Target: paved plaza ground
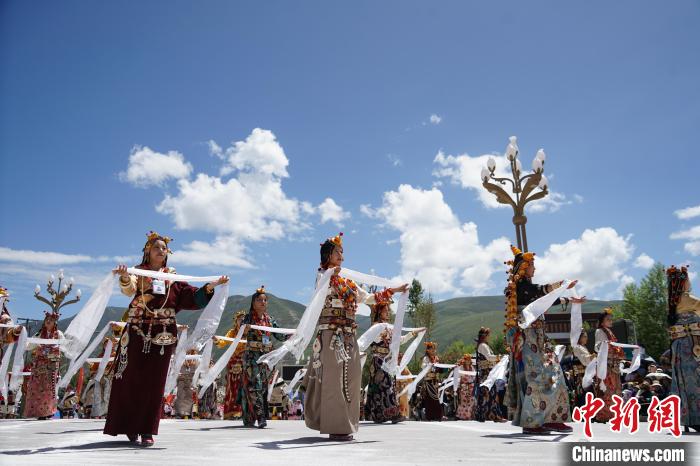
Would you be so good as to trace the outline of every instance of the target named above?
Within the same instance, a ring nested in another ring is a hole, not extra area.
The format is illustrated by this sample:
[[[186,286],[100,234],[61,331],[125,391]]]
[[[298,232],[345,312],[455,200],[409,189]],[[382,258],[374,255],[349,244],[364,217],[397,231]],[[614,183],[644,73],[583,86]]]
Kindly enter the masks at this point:
[[[524,436],[519,429],[508,424],[499,424],[455,421],[436,423],[405,422],[397,425],[363,423],[353,443],[332,442],[305,427],[303,421],[271,421],[268,428],[263,430],[244,428],[239,421],[162,420],[155,446],[147,449],[130,445],[124,437],[110,437],[102,434],[103,420],[1,420],[0,425],[0,465],[62,465],[66,464],[157,465],[163,466],[225,464],[268,465],[305,465],[326,464],[337,465],[386,464],[495,465],[561,465],[560,446],[562,442],[588,441],[583,434],[581,425],[576,425],[572,435]],[[635,436],[612,433],[606,425],[593,424],[594,441],[668,442],[689,441],[700,444],[700,434],[688,434],[677,440],[666,434],[648,434],[645,422]],[[700,464],[700,457],[696,456],[690,464]],[[694,454],[700,453],[697,447]]]

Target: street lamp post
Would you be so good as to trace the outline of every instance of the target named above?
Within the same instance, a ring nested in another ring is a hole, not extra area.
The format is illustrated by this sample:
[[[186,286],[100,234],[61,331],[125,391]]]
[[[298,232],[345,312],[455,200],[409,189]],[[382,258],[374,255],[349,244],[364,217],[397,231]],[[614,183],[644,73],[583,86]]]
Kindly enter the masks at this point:
[[[524,214],[525,205],[532,201],[543,198],[548,194],[548,178],[543,174],[546,155],[542,149],[538,151],[532,163],[532,173],[522,176],[522,165],[518,157],[519,153],[516,136],[511,136],[505,154],[510,164],[512,178],[495,176],[496,164],[495,158],[491,157],[481,172],[481,179],[486,190],[495,195],[499,203],[509,205],[513,208],[514,214],[512,221],[515,227],[518,248],[524,251],[528,251],[526,228],[527,218]],[[501,186],[507,186],[507,182],[511,184],[513,197]],[[534,192],[537,187],[541,191]]]
[[[48,305],[54,313],[63,307],[80,301],[82,293],[80,289],[77,290],[75,298],[67,301],[65,301],[66,297],[70,294],[75,280],[72,277],[64,284],[64,274],[63,269],[59,270],[57,288],[53,288],[56,278],[53,274],[49,277],[46,289],[50,296],[50,298],[46,298],[40,295],[41,289],[40,285],[36,284],[34,297],[38,300]]]

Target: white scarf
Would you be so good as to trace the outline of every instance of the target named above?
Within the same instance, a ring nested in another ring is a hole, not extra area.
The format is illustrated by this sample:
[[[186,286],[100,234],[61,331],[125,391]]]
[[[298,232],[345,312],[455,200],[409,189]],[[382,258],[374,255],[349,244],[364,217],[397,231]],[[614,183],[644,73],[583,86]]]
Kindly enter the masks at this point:
[[[401,328],[396,325],[388,323],[376,323],[369,328],[365,333],[357,339],[359,352],[363,352],[373,343],[378,342],[381,335],[386,329],[392,330],[392,338],[390,348],[390,353],[385,357],[382,369],[388,373],[394,375],[400,374],[412,358],[419,344],[427,330],[420,328]],[[398,365],[392,369],[391,364],[386,361],[395,354],[398,357],[399,350],[401,342],[401,331],[409,332],[418,331],[417,337],[407,349]],[[395,336],[397,332],[396,329],[399,329],[398,338]],[[394,345],[394,340],[398,341],[398,345]]]
[[[571,290],[567,289],[571,282],[570,280],[565,280],[563,284],[558,288],[532,302],[524,308],[522,312],[523,320],[519,325],[522,329],[526,329],[536,320],[548,310],[556,300]]]
[[[289,351],[293,354],[298,362],[314,335],[316,327],[328,293],[330,280],[334,273],[334,269],[329,269],[320,274],[312,299],[305,310],[293,336],[289,339],[279,348],[260,357],[257,363],[266,364],[272,369]],[[361,283],[371,286],[386,287],[397,287],[401,284],[382,278],[347,269],[343,267],[340,272],[340,276]],[[404,303],[404,307],[397,310],[397,320],[400,316],[402,322],[406,299],[400,296],[399,303]],[[398,353],[392,356],[392,362],[398,358]]]
[[[490,372],[486,380],[479,385],[484,387],[488,387],[489,391],[497,380],[505,380],[509,361],[509,355],[504,355],[501,359],[493,368]]]

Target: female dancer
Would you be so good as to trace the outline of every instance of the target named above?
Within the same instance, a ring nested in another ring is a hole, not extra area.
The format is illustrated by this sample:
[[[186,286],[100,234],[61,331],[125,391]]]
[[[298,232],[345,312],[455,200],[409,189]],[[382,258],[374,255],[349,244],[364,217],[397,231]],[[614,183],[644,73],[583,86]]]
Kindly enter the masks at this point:
[[[143,447],[154,445],[153,435],[157,435],[162,409],[163,395],[169,367],[177,336],[176,313],[182,310],[198,310],[204,308],[213,295],[215,287],[228,282],[228,277],[224,276],[200,288],[193,287],[184,282],[172,282],[128,274],[126,265],[119,265],[114,271],[119,275],[122,294],[133,297],[127,312],[127,324],[122,333],[117,354],[117,358],[104,433],[110,435],[126,434],[131,442],[136,442],[140,434]],[[170,239],[151,231],[147,236],[139,269],[169,273],[176,273],[167,264]]]

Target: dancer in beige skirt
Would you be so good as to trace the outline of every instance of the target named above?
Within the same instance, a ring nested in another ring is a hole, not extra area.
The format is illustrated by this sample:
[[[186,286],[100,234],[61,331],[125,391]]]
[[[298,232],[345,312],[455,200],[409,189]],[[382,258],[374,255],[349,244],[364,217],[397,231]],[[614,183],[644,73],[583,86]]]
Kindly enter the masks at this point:
[[[306,389],[305,402],[305,421],[307,426],[324,434],[329,434],[332,440],[353,440],[352,434],[358,431],[360,410],[361,372],[359,353],[356,336],[355,314],[359,303],[374,304],[375,296],[366,292],[351,280],[338,276],[343,259],[342,233],[325,241],[320,247],[321,264],[319,275],[332,268],[336,271],[330,280],[329,291],[320,316],[313,345],[313,353],[307,369],[303,385]],[[408,284],[391,290],[392,293],[406,291]]]

